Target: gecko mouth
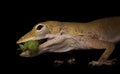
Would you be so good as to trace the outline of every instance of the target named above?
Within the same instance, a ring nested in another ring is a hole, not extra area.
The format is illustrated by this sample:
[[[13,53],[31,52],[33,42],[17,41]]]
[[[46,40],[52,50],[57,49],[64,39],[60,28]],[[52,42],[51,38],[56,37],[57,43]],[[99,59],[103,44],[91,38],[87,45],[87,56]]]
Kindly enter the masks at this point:
[[[48,38],[44,38],[46,39],[37,40],[39,41],[39,45],[40,45],[48,41]]]
[[[32,56],[40,51],[40,49],[38,49],[39,45],[40,45],[48,41],[48,38],[44,38],[46,39],[36,40],[29,41],[22,43],[18,44],[20,48],[17,49],[21,51],[22,51],[20,55],[20,56],[24,57],[28,57]]]

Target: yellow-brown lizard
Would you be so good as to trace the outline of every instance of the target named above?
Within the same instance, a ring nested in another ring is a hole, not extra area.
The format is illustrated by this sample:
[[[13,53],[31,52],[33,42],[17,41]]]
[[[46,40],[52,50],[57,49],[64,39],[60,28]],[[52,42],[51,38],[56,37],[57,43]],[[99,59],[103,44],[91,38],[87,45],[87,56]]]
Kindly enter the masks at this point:
[[[98,60],[99,61],[93,61],[88,64],[97,65],[99,66],[104,64],[105,65],[111,65],[115,62],[112,60],[107,60],[115,48],[115,43],[119,41],[120,41],[120,17],[110,17],[108,18],[104,18],[96,20],[86,23],[68,22],[50,21],[43,22],[39,23],[33,27],[33,29],[29,32],[20,38],[17,42],[17,44],[20,44],[26,42],[30,40],[38,40],[47,39],[47,41],[39,45],[39,52],[35,53],[30,53],[30,50],[27,50],[21,53],[21,56],[25,57],[29,57],[36,56],[42,53],[49,52],[66,52],[71,50],[90,49],[105,49],[104,53],[101,56]]]

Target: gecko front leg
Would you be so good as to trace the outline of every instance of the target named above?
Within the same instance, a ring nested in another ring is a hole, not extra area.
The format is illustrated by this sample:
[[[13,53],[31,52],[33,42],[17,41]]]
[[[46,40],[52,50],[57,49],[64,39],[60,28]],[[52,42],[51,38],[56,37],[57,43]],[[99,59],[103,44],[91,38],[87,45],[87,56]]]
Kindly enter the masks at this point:
[[[107,60],[113,51],[115,47],[113,43],[108,42],[95,39],[92,39],[87,41],[88,45],[92,48],[99,49],[105,49],[104,53],[102,54],[98,60],[99,61],[94,61],[88,63],[91,64],[92,66],[96,66],[107,65],[111,65],[115,63],[114,60]]]

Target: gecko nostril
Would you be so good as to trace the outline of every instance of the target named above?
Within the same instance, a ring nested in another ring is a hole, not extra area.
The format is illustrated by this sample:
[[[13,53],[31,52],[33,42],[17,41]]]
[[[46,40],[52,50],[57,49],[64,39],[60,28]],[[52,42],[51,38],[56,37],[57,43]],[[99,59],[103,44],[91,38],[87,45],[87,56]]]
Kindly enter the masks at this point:
[[[40,30],[42,30],[40,29],[44,26],[40,25],[35,29]]]

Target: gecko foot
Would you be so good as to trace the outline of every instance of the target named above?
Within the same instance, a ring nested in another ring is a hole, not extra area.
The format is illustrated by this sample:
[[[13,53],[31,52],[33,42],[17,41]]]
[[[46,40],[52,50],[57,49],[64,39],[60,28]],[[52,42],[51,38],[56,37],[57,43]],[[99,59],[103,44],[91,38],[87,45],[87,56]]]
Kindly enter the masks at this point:
[[[54,63],[55,66],[60,66],[65,63],[64,62],[63,60],[55,60]]]
[[[75,58],[68,58],[70,59],[60,60],[55,60],[54,63],[55,66],[60,66],[64,64],[75,64]]]
[[[67,60],[67,63],[70,64],[75,64],[75,58],[71,58]]]
[[[95,61],[89,62],[89,65],[96,66],[107,65],[111,65],[115,64],[116,59],[111,60],[101,61]]]

